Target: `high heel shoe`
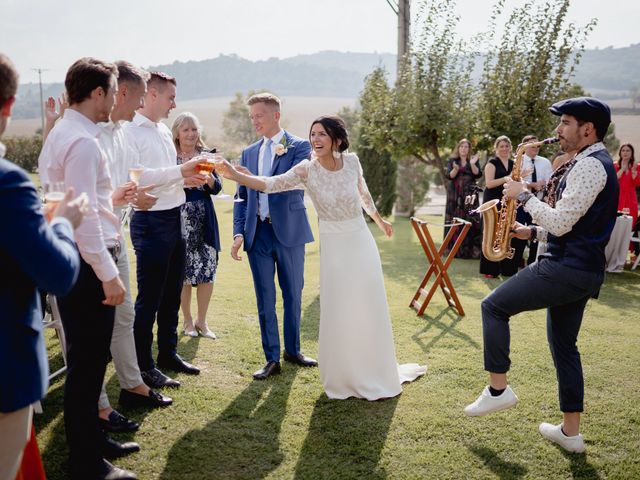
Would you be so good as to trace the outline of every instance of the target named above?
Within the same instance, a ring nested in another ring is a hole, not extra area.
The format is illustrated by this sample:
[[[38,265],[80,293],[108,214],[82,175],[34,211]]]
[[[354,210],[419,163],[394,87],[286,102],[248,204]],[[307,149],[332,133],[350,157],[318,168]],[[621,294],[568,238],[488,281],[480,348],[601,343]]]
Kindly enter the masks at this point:
[[[184,322],[184,328],[183,333],[185,336],[194,337],[198,337],[198,332],[194,326],[192,321],[188,322]]]
[[[205,323],[203,327],[201,327],[196,324],[195,327],[196,332],[201,336],[212,339],[216,339],[217,338],[214,332],[209,329],[207,324]]]

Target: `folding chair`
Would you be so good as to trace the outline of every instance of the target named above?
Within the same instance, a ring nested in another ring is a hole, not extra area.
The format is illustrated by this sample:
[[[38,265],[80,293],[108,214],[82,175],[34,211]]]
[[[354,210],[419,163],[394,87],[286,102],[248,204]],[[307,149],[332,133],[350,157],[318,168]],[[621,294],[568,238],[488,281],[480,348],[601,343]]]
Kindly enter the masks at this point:
[[[429,232],[429,223],[412,217],[411,222],[429,262],[429,267],[422,281],[417,289],[409,306],[417,311],[418,316],[422,315],[438,287],[442,290],[449,306],[456,309],[460,317],[465,315],[463,308],[447,272],[447,270],[471,227],[471,222],[455,217],[452,224],[438,225],[451,227],[438,250]],[[442,258],[453,238],[456,231],[462,229],[443,263]],[[435,273],[435,281],[427,292],[425,288],[430,278]]]
[[[50,308],[47,308],[43,321],[45,328],[54,328],[61,348],[64,366],[54,372],[50,373],[49,378],[50,381],[57,376],[65,372],[67,367],[67,353],[66,340],[56,297],[49,294],[47,296],[47,302]]]

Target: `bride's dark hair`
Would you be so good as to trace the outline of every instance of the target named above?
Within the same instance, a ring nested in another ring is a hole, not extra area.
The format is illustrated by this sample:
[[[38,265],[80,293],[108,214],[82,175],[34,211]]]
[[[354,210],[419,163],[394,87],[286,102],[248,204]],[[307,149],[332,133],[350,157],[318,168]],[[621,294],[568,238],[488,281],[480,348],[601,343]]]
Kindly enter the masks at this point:
[[[333,144],[338,145],[338,152],[344,152],[349,146],[349,141],[345,123],[339,116],[321,116],[314,120],[311,125],[309,133],[309,139],[311,139],[311,130],[315,124],[321,124],[331,139]]]

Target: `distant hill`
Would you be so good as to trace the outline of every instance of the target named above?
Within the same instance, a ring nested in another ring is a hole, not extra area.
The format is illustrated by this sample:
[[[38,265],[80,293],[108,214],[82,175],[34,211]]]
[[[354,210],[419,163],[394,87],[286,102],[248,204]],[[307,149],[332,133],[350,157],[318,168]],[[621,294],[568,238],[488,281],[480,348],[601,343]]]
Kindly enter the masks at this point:
[[[166,65],[150,66],[149,70],[162,70],[177,77],[179,100],[190,100],[217,97],[229,97],[240,91],[266,89],[283,96],[303,96],[356,98],[362,89],[364,79],[376,66],[381,65],[388,71],[391,82],[395,77],[396,55],[388,53],[361,53],[326,51],[282,59],[274,58],[253,62],[234,55],[222,55],[216,58],[201,61],[177,62]],[[622,98],[634,84],[640,83],[640,43],[629,47],[589,50],[585,51],[574,80],[588,90],[605,98]],[[19,91],[20,100],[14,110],[14,118],[37,118],[40,113],[40,100],[38,84],[21,84]],[[43,84],[43,95],[57,97],[63,90],[63,83]]]

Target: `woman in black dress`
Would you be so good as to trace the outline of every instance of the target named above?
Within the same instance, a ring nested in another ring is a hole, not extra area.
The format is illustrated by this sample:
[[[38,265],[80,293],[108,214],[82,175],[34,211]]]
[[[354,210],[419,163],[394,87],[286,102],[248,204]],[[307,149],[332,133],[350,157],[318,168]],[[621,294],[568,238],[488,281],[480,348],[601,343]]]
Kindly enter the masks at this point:
[[[448,160],[447,171],[447,190],[447,199],[445,213],[445,224],[452,223],[454,216],[471,221],[471,227],[456,254],[456,258],[475,259],[480,258],[482,237],[480,221],[478,215],[470,215],[469,211],[477,208],[479,203],[478,195],[479,189],[475,180],[482,176],[477,155],[472,156],[471,143],[466,139],[461,139],[452,153],[452,157]],[[451,245],[456,241],[460,228],[455,234]],[[444,236],[448,233],[449,227],[445,227]],[[467,198],[473,201],[468,203],[464,202]]]
[[[512,146],[510,139],[506,136],[501,136],[496,139],[494,146],[495,156],[489,159],[485,167],[484,171],[486,187],[484,191],[483,202],[495,199],[501,200],[503,193],[503,187],[514,166],[514,162],[511,158]],[[520,260],[516,255],[511,259],[506,258],[498,262],[492,262],[482,254],[480,264],[480,272],[487,278],[498,278],[500,274],[507,276],[511,276],[517,273]],[[514,242],[523,242],[522,240],[511,239],[511,246],[514,247]],[[516,248],[516,252],[520,250]]]
[[[185,233],[186,246],[185,270],[184,283],[181,298],[185,335],[193,337],[201,336],[216,339],[215,333],[209,329],[206,320],[207,310],[212,296],[220,248],[218,224],[211,196],[220,192],[222,188],[221,179],[213,172],[205,185],[198,187],[191,187],[185,184],[186,203],[181,207],[182,221]],[[172,127],[172,133],[178,156],[178,164],[183,163],[199,155],[206,147],[201,137],[201,128],[198,119],[192,113],[186,112],[177,116]],[[191,299],[192,287],[196,287],[196,293],[198,309],[195,323],[191,311]]]

